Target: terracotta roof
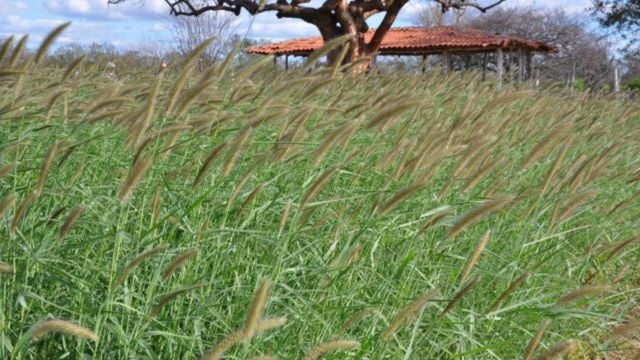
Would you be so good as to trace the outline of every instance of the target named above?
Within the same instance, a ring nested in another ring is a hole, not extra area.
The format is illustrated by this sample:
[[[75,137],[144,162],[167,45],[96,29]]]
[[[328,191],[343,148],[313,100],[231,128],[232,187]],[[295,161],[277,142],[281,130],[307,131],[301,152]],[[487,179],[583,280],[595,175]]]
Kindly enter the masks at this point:
[[[470,28],[444,27],[406,27],[404,28],[394,28],[389,31],[384,38],[379,49],[380,54],[412,54],[435,52],[446,50],[470,50],[477,51],[501,48],[522,48],[533,51],[542,52],[556,52],[555,48],[542,42],[501,35]],[[324,44],[320,36],[290,40],[261,46],[257,46],[246,49],[246,52],[265,55],[306,55],[319,48]],[[370,40],[375,30],[371,29],[365,35],[365,42]]]

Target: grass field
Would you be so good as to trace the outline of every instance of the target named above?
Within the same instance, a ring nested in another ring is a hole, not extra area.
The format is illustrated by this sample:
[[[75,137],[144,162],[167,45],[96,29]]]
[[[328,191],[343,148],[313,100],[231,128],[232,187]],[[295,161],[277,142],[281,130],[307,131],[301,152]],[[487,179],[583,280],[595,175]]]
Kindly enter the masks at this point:
[[[633,319],[638,315],[638,220],[640,213],[640,105],[607,96],[506,86],[499,90],[473,75],[353,74],[335,69],[274,71],[269,59],[236,70],[223,64],[196,72],[191,57],[160,74],[145,70],[120,71],[114,79],[87,62],[65,70],[34,60],[11,60],[7,53],[0,78],[0,359],[232,359],[265,358],[392,359],[512,359],[537,357],[541,359],[602,357],[629,347],[623,336],[640,327]]]

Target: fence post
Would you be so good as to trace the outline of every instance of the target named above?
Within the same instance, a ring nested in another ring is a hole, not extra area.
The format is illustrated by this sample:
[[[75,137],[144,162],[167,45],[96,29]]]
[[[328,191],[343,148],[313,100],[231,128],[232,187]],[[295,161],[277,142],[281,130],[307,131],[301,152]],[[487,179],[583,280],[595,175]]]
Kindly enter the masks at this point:
[[[617,66],[614,66],[614,93],[616,93],[620,92],[620,80],[619,71]]]

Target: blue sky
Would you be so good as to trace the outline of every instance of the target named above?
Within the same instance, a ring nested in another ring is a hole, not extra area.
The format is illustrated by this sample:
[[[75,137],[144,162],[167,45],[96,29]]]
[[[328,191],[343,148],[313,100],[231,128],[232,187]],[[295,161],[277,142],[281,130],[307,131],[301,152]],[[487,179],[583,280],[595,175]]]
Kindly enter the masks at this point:
[[[21,35],[26,33],[30,34],[31,45],[37,44],[48,31],[61,22],[72,21],[72,25],[59,40],[59,44],[78,42],[86,44],[91,43],[110,43],[121,48],[134,48],[140,44],[158,41],[166,41],[172,37],[166,27],[168,8],[163,0],[131,0],[121,5],[107,5],[107,0],[0,0],[0,38],[13,34]],[[317,30],[312,26],[296,19],[277,19],[274,13],[260,14],[253,19],[245,13],[235,19],[239,32],[248,32],[249,37],[254,39],[279,40],[311,35],[317,35]],[[540,7],[559,7],[570,13],[585,14],[591,0],[507,0],[506,5],[532,5]],[[425,0],[412,0],[403,10],[395,24],[399,26],[412,24],[416,11],[429,1]],[[376,19],[372,19],[371,24],[376,26]]]

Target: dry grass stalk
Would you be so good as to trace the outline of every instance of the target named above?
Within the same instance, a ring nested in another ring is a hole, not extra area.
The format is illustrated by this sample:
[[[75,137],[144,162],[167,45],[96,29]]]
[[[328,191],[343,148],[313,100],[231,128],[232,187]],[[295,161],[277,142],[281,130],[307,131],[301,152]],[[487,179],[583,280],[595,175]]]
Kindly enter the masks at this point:
[[[513,281],[510,284],[505,291],[503,291],[500,295],[487,311],[487,313],[490,313],[497,309],[504,301],[507,297],[529,278],[530,274],[529,272],[525,272],[519,276]]]
[[[121,202],[127,201],[130,197],[136,185],[142,178],[149,168],[151,164],[151,157],[142,157],[133,164],[127,177],[121,186],[119,190],[118,197]]]
[[[264,278],[255,294],[251,304],[248,309],[243,329],[245,339],[246,338],[250,338],[254,336],[257,330],[260,320],[262,317],[265,309],[271,286],[271,280],[268,278]]]
[[[211,166],[213,162],[221,152],[226,145],[226,141],[223,142],[214,147],[205,159],[196,176],[192,184],[192,187],[196,187],[200,184],[206,173]]]
[[[450,311],[462,300],[465,295],[478,285],[481,279],[479,276],[473,279],[454,295],[454,296],[439,316],[438,319],[441,319]]]
[[[59,234],[59,239],[63,239],[68,233],[79,218],[83,214],[86,209],[84,206],[81,205],[74,208],[67,217],[63,223],[60,229]]]
[[[469,256],[466,262],[460,275],[460,282],[464,283],[468,278],[481,256],[489,241],[491,237],[491,232],[489,229],[483,236],[476,246],[473,252]]]
[[[154,226],[157,224],[161,214],[161,205],[162,201],[161,192],[161,188],[162,187],[158,186],[154,194],[151,205],[152,212],[151,213],[151,225]]]
[[[566,305],[573,302],[585,297],[589,296],[596,295],[606,292],[613,288],[609,285],[596,285],[592,286],[584,286],[574,291],[567,293],[563,295],[557,300],[556,305]]]
[[[538,355],[535,359],[538,360],[555,360],[560,359],[567,355],[576,344],[575,340],[566,340],[558,343],[554,345],[547,350]]]
[[[114,286],[117,287],[121,285],[124,281],[127,275],[140,265],[144,260],[152,256],[162,252],[166,249],[166,246],[158,246],[142,252],[132,259],[122,270],[114,283]]]
[[[46,180],[48,176],[49,172],[53,159],[56,155],[59,144],[55,141],[45,156],[41,164],[40,171],[37,180],[36,189],[35,191],[37,194],[41,194],[44,188]]]
[[[389,325],[381,335],[381,339],[386,340],[390,339],[400,326],[409,321],[415,318],[426,304],[440,294],[439,289],[432,289],[413,301],[409,303],[399,310],[392,320],[391,320]]]
[[[481,218],[493,213],[497,211],[516,198],[515,196],[508,195],[495,198],[495,199],[486,201],[480,205],[472,209],[456,221],[448,231],[448,237],[453,238],[465,229],[481,220]]]
[[[346,320],[338,331],[339,335],[344,333],[348,329],[368,315],[373,313],[379,310],[378,308],[374,307],[367,307],[353,314]]]
[[[36,341],[51,333],[60,333],[86,339],[93,341],[97,341],[98,338],[94,332],[78,324],[65,320],[54,319],[52,320],[43,321],[35,325],[31,333],[31,339]]]
[[[194,249],[190,249],[176,256],[170,264],[163,273],[162,278],[166,280],[176,271],[190,259],[198,254],[199,249],[195,248]]]
[[[321,358],[325,355],[330,352],[341,350],[347,350],[354,349],[360,347],[360,343],[358,341],[350,340],[335,340],[322,343],[312,348],[307,352],[303,358],[303,360],[316,360]]]
[[[602,342],[606,345],[622,337],[627,336],[640,330],[640,321],[634,321],[624,324],[620,325],[616,327],[612,330],[610,335],[605,338]]]
[[[12,207],[15,202],[17,195],[14,193],[8,193],[0,199],[0,217],[3,217],[8,210]]]
[[[536,332],[530,340],[525,349],[523,355],[523,360],[530,360],[535,352],[539,346],[543,336],[547,328],[550,324],[552,320],[545,319],[540,325]]]
[[[14,270],[12,266],[4,262],[0,261],[0,273],[13,273]]]

